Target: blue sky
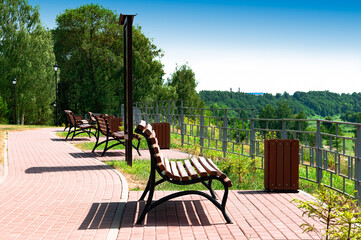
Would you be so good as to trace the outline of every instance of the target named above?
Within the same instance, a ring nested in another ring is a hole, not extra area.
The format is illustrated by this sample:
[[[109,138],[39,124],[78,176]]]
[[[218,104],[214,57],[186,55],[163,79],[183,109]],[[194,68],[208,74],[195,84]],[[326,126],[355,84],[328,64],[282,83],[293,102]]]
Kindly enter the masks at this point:
[[[165,54],[161,61],[168,76],[174,71],[176,64],[181,65],[187,62],[195,72],[199,90],[229,90],[238,91],[238,87],[243,92],[264,92],[275,93],[317,90],[326,90],[343,93],[361,92],[361,5],[361,1],[349,0],[345,1],[295,0],[249,0],[227,1],[214,0],[206,1],[199,0],[167,1],[131,1],[109,0],[105,1],[75,0],[54,1],[50,0],[29,0],[30,5],[40,5],[40,14],[43,24],[54,29],[56,16],[68,8],[75,8],[87,3],[97,3],[118,13],[138,14],[135,18],[135,24],[142,26],[143,31]]]

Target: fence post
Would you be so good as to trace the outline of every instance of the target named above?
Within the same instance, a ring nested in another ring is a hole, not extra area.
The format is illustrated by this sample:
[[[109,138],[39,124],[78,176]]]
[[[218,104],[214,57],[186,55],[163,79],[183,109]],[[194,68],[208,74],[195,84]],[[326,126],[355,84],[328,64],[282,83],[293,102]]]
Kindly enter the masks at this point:
[[[227,151],[227,131],[228,125],[227,110],[225,110],[223,121],[223,125],[222,130],[223,128],[222,135],[223,135],[222,146],[223,156],[226,157]]]
[[[181,112],[180,117],[181,133],[181,142],[183,148],[184,145],[184,113],[183,104],[183,100],[181,100]]]
[[[281,139],[287,139],[286,125],[286,121],[284,120],[282,120],[282,128],[281,135]]]
[[[255,143],[256,145],[255,136],[254,119],[254,109],[252,109],[250,123],[250,155],[253,160],[255,156]]]
[[[145,118],[145,120],[148,124],[149,122],[149,118],[147,106],[147,104],[145,101],[144,106],[144,112],[145,116],[144,114]]]
[[[167,120],[166,120],[171,126],[172,124],[172,119],[170,113],[170,102],[168,99],[167,106],[167,117],[166,115]]]
[[[156,102],[156,111],[155,118],[156,122],[160,122],[159,107],[158,102]]]
[[[316,151],[316,169],[317,183],[320,184],[322,180],[323,175],[322,170],[322,144],[321,127],[321,123],[318,119],[317,123],[317,127],[315,139]]]
[[[355,190],[357,191],[355,195],[355,196],[358,200],[358,201],[361,205],[361,125],[358,125],[357,128],[356,138],[355,147]]]
[[[204,109],[201,109],[200,124],[200,150],[201,154],[203,152],[204,142]]]
[[[124,122],[124,104],[121,104],[121,116]]]

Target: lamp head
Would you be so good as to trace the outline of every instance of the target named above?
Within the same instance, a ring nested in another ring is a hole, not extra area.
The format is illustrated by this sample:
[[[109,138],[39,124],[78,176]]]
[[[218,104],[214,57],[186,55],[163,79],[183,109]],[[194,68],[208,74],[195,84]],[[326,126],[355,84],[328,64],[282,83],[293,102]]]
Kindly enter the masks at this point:
[[[56,62],[55,65],[53,67],[55,72],[57,72],[58,68],[58,66]]]

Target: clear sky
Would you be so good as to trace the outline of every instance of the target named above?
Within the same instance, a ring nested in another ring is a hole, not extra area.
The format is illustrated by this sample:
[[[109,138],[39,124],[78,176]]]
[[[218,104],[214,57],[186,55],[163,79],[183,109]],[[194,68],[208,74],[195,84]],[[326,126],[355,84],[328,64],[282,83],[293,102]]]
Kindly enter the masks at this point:
[[[101,0],[97,1],[85,0],[29,0],[30,5],[40,5],[40,16],[43,24],[50,28],[56,27],[55,17],[66,9],[78,7],[83,4],[94,3],[123,14],[138,14],[135,18],[135,23],[141,26],[146,36],[152,38],[155,45],[162,49],[165,55],[161,60],[168,77],[174,70],[176,65],[181,65],[187,62],[194,71],[198,82],[198,90],[228,90],[250,92],[282,93],[286,91],[291,94],[297,91],[326,90],[341,93],[361,92],[361,0],[222,0],[183,0],[173,1],[157,0],[153,1],[141,0]]]

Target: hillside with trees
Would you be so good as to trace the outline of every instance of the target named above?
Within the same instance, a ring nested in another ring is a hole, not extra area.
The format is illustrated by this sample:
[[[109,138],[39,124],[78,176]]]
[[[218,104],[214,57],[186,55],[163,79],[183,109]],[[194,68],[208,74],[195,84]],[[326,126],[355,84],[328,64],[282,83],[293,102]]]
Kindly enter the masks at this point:
[[[319,115],[323,117],[343,114],[345,121],[347,116],[351,119],[356,119],[356,116],[349,113],[356,113],[361,112],[361,93],[343,94],[334,93],[326,91],[295,92],[292,96],[286,92],[282,94],[279,93],[275,95],[266,93],[262,95],[255,95],[239,92],[217,91],[200,91],[199,94],[206,105],[210,107],[215,106],[225,108],[234,108],[238,109],[251,108],[256,110],[258,115],[263,115],[266,111],[266,106],[276,109],[280,102],[286,102],[291,110],[293,114],[302,112],[309,116]]]

